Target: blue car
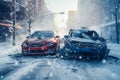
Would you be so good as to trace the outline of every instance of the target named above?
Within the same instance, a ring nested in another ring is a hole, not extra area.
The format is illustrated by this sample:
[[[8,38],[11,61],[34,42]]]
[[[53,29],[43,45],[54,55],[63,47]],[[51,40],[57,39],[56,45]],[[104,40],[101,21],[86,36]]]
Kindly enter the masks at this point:
[[[84,58],[82,57],[89,58],[93,58],[102,59],[107,57],[109,52],[109,48],[108,50],[106,43],[106,40],[100,37],[99,36],[97,32],[92,30],[81,30],[83,29],[79,30],[71,29],[69,32],[69,34],[64,36],[64,41],[65,45],[63,50],[65,51],[62,53],[61,54],[62,56],[72,58],[70,57],[75,58]]]

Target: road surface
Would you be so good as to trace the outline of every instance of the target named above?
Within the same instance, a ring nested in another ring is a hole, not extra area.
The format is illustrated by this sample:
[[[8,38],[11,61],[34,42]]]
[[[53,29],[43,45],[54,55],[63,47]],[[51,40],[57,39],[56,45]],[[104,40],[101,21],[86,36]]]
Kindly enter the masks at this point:
[[[0,76],[1,74],[0,80],[120,80],[120,62],[119,58],[113,57],[114,56],[109,56],[106,60],[100,61],[87,60],[81,59],[83,60],[73,59],[65,59],[57,58],[54,56],[41,56],[43,57],[37,56],[33,56],[35,57],[29,56],[9,56],[16,62],[10,62],[5,64],[1,66],[0,67]]]

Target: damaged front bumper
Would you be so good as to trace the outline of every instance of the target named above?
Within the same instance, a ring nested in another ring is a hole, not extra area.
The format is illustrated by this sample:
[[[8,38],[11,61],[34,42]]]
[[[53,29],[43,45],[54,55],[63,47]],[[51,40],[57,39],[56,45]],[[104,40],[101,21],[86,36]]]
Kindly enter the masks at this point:
[[[94,57],[103,56],[107,53],[102,53],[102,51],[96,47],[96,48],[85,47],[81,48],[77,47],[72,47],[70,48],[65,48],[66,53],[67,51],[68,56],[73,56],[78,57],[82,56],[83,57]]]
[[[48,48],[44,49],[40,48],[29,48],[31,47],[28,48],[24,49],[26,48],[22,48],[22,54],[25,55],[36,55],[34,54],[38,55],[36,54],[41,55],[45,55],[54,53],[54,48]]]

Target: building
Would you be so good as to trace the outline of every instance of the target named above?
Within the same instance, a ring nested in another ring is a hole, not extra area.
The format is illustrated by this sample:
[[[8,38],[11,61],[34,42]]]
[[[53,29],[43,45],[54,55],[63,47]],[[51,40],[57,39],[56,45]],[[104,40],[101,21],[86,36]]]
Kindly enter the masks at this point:
[[[33,30],[47,29],[54,29],[55,26],[54,21],[54,14],[50,11],[48,9],[46,4],[44,0],[31,0],[29,3],[29,7],[30,5],[30,4],[34,4],[33,7],[35,9],[31,9],[35,11],[31,11],[33,12],[33,16],[35,17],[35,20],[32,24],[32,30],[35,31]]]
[[[78,0],[78,11],[79,21],[79,25],[84,26],[88,26],[97,25],[101,24],[100,18],[102,17],[100,17],[101,13],[100,15],[100,10],[98,4],[98,0],[82,0]],[[100,1],[102,0],[99,0]]]
[[[119,13],[120,7],[119,9],[120,5],[120,0],[78,0],[78,7],[79,21],[80,25],[85,25],[89,26],[96,25],[104,24],[115,20],[115,15],[113,14],[117,14],[118,20],[120,17],[120,13],[119,15],[120,11]],[[115,8],[117,8],[117,11],[115,11]]]
[[[48,10],[46,5],[44,1],[45,0],[16,0],[16,24],[20,23],[18,24],[24,28],[23,30],[25,31],[20,31],[20,33],[25,34],[27,35],[28,29],[28,18],[32,18],[33,23],[32,22],[32,27],[35,28],[35,27],[43,29],[42,28],[46,26],[48,27],[49,26],[51,27],[52,26],[53,28],[54,24],[54,15]],[[7,24],[8,20],[9,21],[11,26],[12,22],[12,5],[13,7],[12,2],[12,0],[0,0],[0,20],[3,21],[3,19],[6,23],[3,24]],[[2,32],[7,31],[9,34],[9,27],[3,26],[0,26],[1,35],[2,33],[5,34]],[[41,15],[45,15],[48,14],[52,14],[48,16],[43,16]],[[35,26],[37,25],[35,24],[34,23],[36,23],[36,21],[37,21],[37,24],[39,26]],[[28,14],[30,14],[30,17],[28,17]],[[38,19],[39,19],[38,22],[37,19]],[[18,30],[17,32],[19,33]],[[3,28],[5,27],[5,29]],[[2,22],[1,23],[2,25]]]
[[[68,29],[75,28],[79,27],[78,22],[78,12],[73,10],[72,10],[68,12],[68,16],[67,27]]]
[[[104,24],[101,25],[100,30],[101,28],[102,37],[103,37],[108,40],[112,42],[116,43],[116,26],[115,28],[116,24],[115,21],[111,21],[111,22]],[[120,42],[120,21],[118,21],[118,25],[119,35],[119,44]]]
[[[34,17],[38,17],[36,16],[41,15],[44,13],[48,12],[48,10],[44,0],[20,0],[22,1],[18,0],[21,4],[22,4],[27,8],[30,13],[31,11],[31,15]]]
[[[18,22],[21,23],[22,26],[24,26],[24,30],[26,30],[23,32],[27,33],[28,29],[28,20],[30,19],[32,22],[32,26],[30,27],[34,28],[31,30],[36,29],[40,29],[47,28],[51,29],[50,28],[55,26],[54,23],[54,14],[50,13],[52,12],[48,10],[47,7],[47,6],[44,0],[16,0],[19,6],[20,5],[21,5],[25,7],[26,11],[26,19],[22,21]],[[49,14],[51,15],[46,15]]]
[[[4,20],[0,20],[0,42],[8,41],[12,41],[11,40],[13,29],[13,27],[11,26],[13,26],[11,22]],[[16,25],[15,29],[16,27],[16,33],[18,36],[19,32],[19,30],[20,32],[23,28],[19,25]]]
[[[12,20],[12,15],[11,17],[12,11],[12,2],[8,1],[1,1],[0,4],[0,20],[6,20],[4,19],[11,20]],[[17,9],[16,7],[16,20],[18,21],[22,20],[26,18],[26,10],[24,6],[20,5],[19,4],[18,2],[16,5]]]

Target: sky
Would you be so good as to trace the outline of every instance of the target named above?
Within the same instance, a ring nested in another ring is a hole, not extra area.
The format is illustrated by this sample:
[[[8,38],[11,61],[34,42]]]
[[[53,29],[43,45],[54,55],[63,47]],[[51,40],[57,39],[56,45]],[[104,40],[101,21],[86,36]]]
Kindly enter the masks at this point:
[[[47,8],[52,12],[54,13],[65,12],[65,14],[59,14],[55,15],[55,23],[57,27],[61,28],[62,27],[66,27],[66,25],[68,17],[68,11],[71,10],[77,10],[77,1],[79,0],[45,0],[46,4],[47,4]]]

